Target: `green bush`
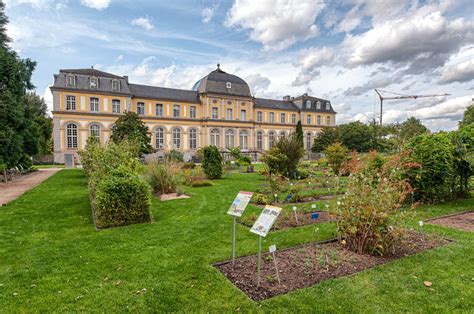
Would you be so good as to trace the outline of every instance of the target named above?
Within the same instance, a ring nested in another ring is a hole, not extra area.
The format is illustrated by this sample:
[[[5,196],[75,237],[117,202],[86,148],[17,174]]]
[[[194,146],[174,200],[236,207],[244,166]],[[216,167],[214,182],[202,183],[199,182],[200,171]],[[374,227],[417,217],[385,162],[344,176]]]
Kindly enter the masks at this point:
[[[251,159],[249,156],[242,156],[237,160],[240,165],[246,166],[251,165],[252,160]]]
[[[279,174],[284,174],[286,171],[285,163],[288,161],[288,158],[278,147],[274,146],[260,159],[266,164],[269,174],[271,175],[276,174],[281,175]]]
[[[203,171],[201,167],[194,167],[196,168],[188,169],[183,169],[181,172],[182,183],[185,185],[190,186],[194,186],[195,181],[196,182],[203,181],[207,178]]]
[[[176,172],[173,168],[173,164],[169,162],[161,163],[154,162],[147,165],[147,169],[145,177],[151,188],[154,194],[165,194],[177,192],[176,191],[178,184],[178,178],[175,174]]]
[[[179,151],[173,149],[167,153],[166,152],[165,158],[167,161],[174,162],[183,162],[183,154]]]
[[[340,143],[336,143],[329,145],[324,151],[324,152],[335,174],[338,175],[342,166],[349,158],[348,154],[349,152],[347,148],[345,147]]]
[[[208,179],[217,179],[221,178],[222,174],[222,157],[217,147],[213,146],[208,146],[204,148],[203,155],[203,159],[202,166],[206,175]]]
[[[150,196],[149,187],[145,181],[138,175],[126,170],[118,170],[110,173],[110,175],[104,178],[97,183],[95,187],[95,196],[92,203],[94,208],[96,227],[101,228],[120,226],[136,223],[145,222],[149,222],[151,219],[149,208],[150,202]]]
[[[195,181],[191,183],[191,186],[194,187],[201,187],[212,186],[214,185],[211,181],[207,180],[198,180],[200,181]]]
[[[253,202],[260,205],[266,205],[271,203],[271,198],[268,196],[264,194],[259,193],[255,193],[253,196]]]
[[[451,192],[454,181],[455,174],[453,152],[455,148],[446,133],[435,133],[437,134],[421,135],[416,137],[409,142],[407,147],[410,152],[408,161],[419,165],[419,168],[411,168],[407,170],[406,176],[415,190],[415,199],[424,202],[435,202],[444,201],[452,197]]]

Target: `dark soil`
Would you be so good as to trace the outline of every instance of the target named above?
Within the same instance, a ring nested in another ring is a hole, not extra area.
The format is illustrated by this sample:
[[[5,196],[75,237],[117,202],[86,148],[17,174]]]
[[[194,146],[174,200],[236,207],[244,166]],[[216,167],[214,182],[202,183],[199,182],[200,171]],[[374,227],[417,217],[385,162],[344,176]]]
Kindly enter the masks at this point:
[[[407,244],[396,256],[382,257],[355,253],[346,249],[343,245],[336,241],[308,244],[275,252],[281,285],[277,279],[274,261],[269,253],[262,254],[262,262],[260,286],[257,286],[257,255],[243,257],[236,259],[234,264],[230,261],[214,264],[226,277],[253,300],[258,301],[305,287],[310,286],[327,279],[351,275],[372,267],[386,263],[396,259],[429,249],[447,244],[450,241],[431,235],[422,235],[416,232],[409,232],[407,239]]]
[[[435,224],[457,229],[474,232],[474,211],[468,212],[441,217],[436,219],[429,220],[429,224]]]
[[[316,210],[312,213],[318,213],[320,216],[316,219],[311,219],[311,212],[305,212],[297,211],[298,223],[293,211],[287,211],[281,213],[271,230],[281,230],[289,228],[297,227],[325,222],[334,221],[334,217],[332,217],[330,213],[323,211]],[[244,225],[250,227],[255,223],[256,217],[255,220],[244,220],[238,221]]]

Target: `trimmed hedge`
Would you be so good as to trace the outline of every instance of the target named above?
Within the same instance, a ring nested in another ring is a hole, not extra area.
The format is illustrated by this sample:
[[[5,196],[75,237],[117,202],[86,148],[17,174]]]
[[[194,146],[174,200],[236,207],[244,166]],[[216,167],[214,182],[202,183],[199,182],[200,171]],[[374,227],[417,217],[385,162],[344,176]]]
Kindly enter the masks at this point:
[[[208,179],[220,179],[222,176],[222,163],[223,159],[217,147],[213,146],[208,146],[204,148],[203,155],[203,159],[202,166],[205,174]]]

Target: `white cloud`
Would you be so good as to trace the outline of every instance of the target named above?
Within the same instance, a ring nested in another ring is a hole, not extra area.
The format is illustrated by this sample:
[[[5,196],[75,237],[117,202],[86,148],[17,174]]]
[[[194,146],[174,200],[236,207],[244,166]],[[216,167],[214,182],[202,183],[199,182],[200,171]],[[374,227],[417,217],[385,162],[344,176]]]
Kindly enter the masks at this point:
[[[3,2],[5,3],[7,8],[25,4],[29,5],[33,8],[35,9],[44,10],[49,9],[53,7],[57,10],[63,9],[63,8],[67,7],[66,0],[7,0]]]
[[[42,96],[47,104],[48,112],[51,112],[53,109],[53,96],[50,90],[49,86],[47,86],[44,91]]]
[[[209,23],[212,19],[214,15],[215,7],[207,7],[203,9],[202,8],[201,15],[203,24],[204,23]]]
[[[449,66],[444,69],[442,76],[439,82],[441,84],[446,84],[456,82],[466,82],[470,81],[474,79],[474,55],[473,59],[454,65]]]
[[[154,28],[154,26],[148,17],[140,17],[133,20],[132,20],[131,24],[137,26],[141,27],[147,30],[150,30]]]
[[[299,86],[307,84],[314,79],[320,76],[320,67],[326,65],[330,65],[334,57],[333,49],[325,47],[321,48],[315,47],[310,47],[312,48],[307,48],[300,51],[298,59],[299,60],[295,63],[301,66],[301,70],[295,80],[292,84],[295,86]]]
[[[111,0],[81,0],[81,4],[88,7],[95,9],[100,11],[105,9],[108,8],[111,2]]]
[[[246,76],[245,80],[251,89],[252,95],[260,97],[265,96],[265,92],[266,92],[271,83],[270,79],[261,75],[262,74],[252,74],[254,75]]]
[[[351,110],[351,105],[347,103],[341,103],[333,105],[334,110],[340,114],[346,113]]]
[[[225,25],[229,27],[239,27],[250,31],[250,39],[263,44],[265,50],[284,50],[297,42],[306,40],[317,36],[319,31],[315,23],[315,19],[324,7],[324,2],[309,0],[295,0],[291,1],[279,0],[275,1],[269,0],[236,0],[227,14]]]

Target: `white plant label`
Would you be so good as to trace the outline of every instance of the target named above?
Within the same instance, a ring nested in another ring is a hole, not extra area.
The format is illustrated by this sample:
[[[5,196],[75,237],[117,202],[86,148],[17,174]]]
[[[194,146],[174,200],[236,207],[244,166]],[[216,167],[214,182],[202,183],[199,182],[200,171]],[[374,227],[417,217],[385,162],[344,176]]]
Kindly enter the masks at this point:
[[[251,232],[263,237],[267,235],[280,213],[282,209],[274,206],[266,205],[262,212],[250,230]]]
[[[240,191],[237,195],[230,207],[227,213],[227,214],[238,217],[241,217],[249,202],[253,195],[253,193],[251,192]]]
[[[269,252],[272,253],[276,252],[276,245],[271,245],[269,248]]]

